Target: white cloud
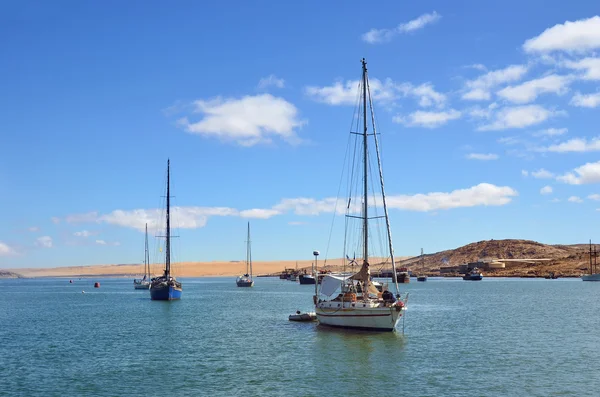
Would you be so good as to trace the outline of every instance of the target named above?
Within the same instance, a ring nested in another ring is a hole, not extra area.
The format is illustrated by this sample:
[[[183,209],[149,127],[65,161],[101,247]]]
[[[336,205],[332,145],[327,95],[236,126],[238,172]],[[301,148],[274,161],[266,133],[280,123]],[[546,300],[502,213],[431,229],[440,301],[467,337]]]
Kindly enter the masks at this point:
[[[562,65],[568,68],[581,71],[585,71],[581,77],[581,78],[585,80],[600,80],[600,58],[587,57],[576,61],[565,61]]]
[[[554,174],[548,171],[543,168],[539,169],[541,170],[531,172],[531,176],[537,179],[550,179],[554,177]]]
[[[291,221],[287,223],[289,224],[287,225],[295,226],[299,226],[308,224],[306,223],[308,222],[296,221]]]
[[[499,85],[520,80],[527,71],[527,67],[523,65],[511,65],[503,69],[491,71],[473,80],[467,81],[465,85],[465,92],[462,96],[462,99],[469,100],[487,100],[491,99],[491,89]]]
[[[600,183],[600,161],[593,163],[587,163],[582,166],[575,168],[573,171],[557,177],[557,180],[566,183],[575,185],[588,184]]]
[[[472,64],[470,65],[466,65],[463,67],[468,68],[469,68],[485,72],[487,69],[485,65],[481,64]]]
[[[241,211],[226,207],[175,207],[172,220],[173,227],[186,228],[199,228],[205,226],[208,216],[238,216],[248,218],[259,218],[264,219],[291,212],[299,216],[315,216],[336,211],[342,215],[346,209],[346,199],[328,198],[320,200],[304,197],[283,199],[275,205],[267,209],[253,209]],[[413,211],[433,211],[441,209],[481,206],[499,206],[507,204],[518,194],[514,189],[506,186],[497,186],[486,183],[481,184],[465,189],[455,190],[449,193],[438,192],[425,194],[407,195],[389,195],[388,200],[388,208],[392,208]],[[133,228],[143,232],[146,222],[149,229],[157,231],[163,229],[162,219],[157,222],[161,214],[160,210],[136,210],[130,211],[116,210],[106,215],[99,215],[94,222],[103,222],[118,226]],[[371,202],[381,203],[381,197],[372,197]],[[355,200],[356,210],[360,210],[360,199]],[[104,244],[98,242],[103,240],[96,240],[97,244]],[[89,216],[78,219],[89,219]]]
[[[428,128],[434,128],[439,127],[445,124],[449,121],[457,119],[461,117],[461,112],[451,109],[450,110],[437,112],[429,111],[417,111],[410,114],[405,117],[401,116],[397,116],[393,117],[393,122],[403,124],[410,127],[416,126]]]
[[[285,87],[285,83],[284,79],[276,77],[276,76],[272,74],[266,77],[262,78],[261,78],[258,84],[258,89],[264,90],[265,89],[269,87],[283,88]]]
[[[573,80],[571,76],[564,76],[552,74],[547,76],[525,82],[516,86],[508,86],[497,92],[497,95],[511,102],[521,104],[530,102],[536,99],[540,94],[547,93],[554,93],[558,95],[562,95],[568,91],[568,87],[572,80]]]
[[[386,104],[392,103],[400,97],[414,97],[422,107],[427,107],[435,105],[438,107],[443,107],[447,99],[446,95],[437,92],[432,84],[428,82],[416,86],[410,83],[396,83],[392,79],[388,78],[383,81],[375,78],[369,79],[369,89],[373,100]],[[359,99],[359,80],[354,80],[344,83],[339,81],[330,86],[319,87],[315,86],[309,86],[305,88],[305,94],[315,101],[331,105],[355,105]]]
[[[465,156],[467,159],[480,160],[494,160],[498,159],[499,156],[496,154],[490,154],[492,153],[487,154],[475,153],[471,153]]]
[[[305,93],[315,101],[325,103],[331,105],[353,105],[357,103],[359,96],[359,80],[347,81],[345,84],[339,81],[330,86],[321,87],[313,86],[309,86],[305,88]],[[369,82],[370,91],[373,99],[386,102],[389,102],[397,98],[398,94],[397,85],[389,78],[383,82],[373,77]]]
[[[578,203],[582,203],[583,201],[580,197],[576,196],[571,196],[568,198],[568,202]]]
[[[37,237],[35,244],[40,247],[49,248],[51,248],[53,245],[52,238],[49,236],[43,236],[38,238]]]
[[[83,231],[74,232],[73,234],[74,236],[83,237],[88,237],[92,234],[90,232],[86,230],[81,230]]]
[[[455,208],[481,206],[501,206],[510,203],[513,197],[518,195],[517,191],[507,186],[498,186],[486,183],[482,183],[471,188],[455,190],[449,193],[444,193],[440,192],[425,194],[417,194],[412,196],[402,195],[389,197],[387,205],[391,208],[395,208],[416,211],[431,211]]]
[[[95,240],[95,243],[99,245],[106,245],[107,243],[103,240]]]
[[[492,122],[489,124],[478,127],[478,131],[496,130],[500,130],[512,128],[522,128],[527,127],[541,123],[554,116],[560,114],[560,112],[551,111],[539,105],[527,105],[523,106],[508,107],[501,109],[494,114]]]
[[[540,194],[545,195],[550,194],[554,191],[553,190],[551,186],[545,186],[540,190]]]
[[[600,201],[600,194],[590,194],[592,195],[588,195],[587,198],[591,200]]]
[[[547,128],[549,129],[541,130],[532,134],[534,136],[556,136],[564,134],[568,132],[568,128],[559,128],[561,129],[553,128]]]
[[[529,172],[526,170],[521,170],[521,175],[525,177],[528,177],[529,176]]]
[[[32,232],[36,232],[40,230],[40,228],[36,226],[31,226],[33,227],[29,227],[28,230],[28,231]]]
[[[600,92],[592,94],[587,94],[587,95],[577,92],[573,97],[569,103],[574,106],[581,107],[594,108],[600,106]]]
[[[179,124],[189,133],[218,138],[222,140],[235,142],[243,146],[251,146],[261,143],[270,143],[273,137],[278,137],[290,143],[296,143],[299,139],[296,134],[296,130],[306,122],[298,118],[298,109],[292,104],[284,99],[267,94],[252,96],[245,96],[239,99],[231,98],[223,99],[219,97],[209,100],[195,100],[196,112],[204,115],[203,119],[197,122],[191,122],[186,118],[179,119]]]
[[[508,145],[515,145],[523,142],[519,139],[514,137],[503,137],[498,139],[497,138],[497,142],[501,144]]]
[[[577,52],[591,50],[600,47],[600,16],[596,16],[586,19],[581,19],[573,22],[567,21],[563,24],[559,24],[547,29],[538,36],[527,40],[523,45],[524,52],[533,53],[540,53],[556,51]]]
[[[403,23],[392,29],[372,29],[362,35],[362,40],[368,43],[372,44],[386,42],[390,41],[395,36],[404,33],[412,32],[423,28],[427,25],[435,22],[442,17],[435,11],[429,14],[424,14],[415,19],[405,23]]]
[[[555,199],[550,200],[550,202],[555,203],[561,202],[561,200],[557,198],[553,198]]]
[[[600,151],[600,136],[589,141],[584,138],[576,138],[557,144],[537,149],[537,151],[544,152],[556,152],[560,153],[571,152],[581,152]]]
[[[243,218],[267,219],[280,214],[280,212],[276,210],[270,209],[248,209],[250,210],[246,210],[240,211],[239,216]]]
[[[60,223],[60,219],[56,217],[52,217],[51,220],[54,224],[56,224]]]
[[[146,209],[124,210],[117,209],[107,214],[101,215],[95,212],[84,214],[69,215],[65,218],[71,223],[105,223],[118,226],[133,228],[143,232],[147,223],[149,230],[155,231],[164,229],[164,215],[162,209]],[[208,218],[215,216],[239,216],[245,218],[265,219],[278,214],[274,210],[260,209],[254,209],[239,211],[237,209],[226,207],[199,207],[195,206],[183,207],[171,207],[172,212],[171,217],[171,225],[178,228],[187,229],[203,228],[206,225]],[[75,235],[83,236],[85,231],[86,237],[93,234],[84,230]]]
[[[9,256],[16,255],[16,251],[6,243],[0,241],[0,257],[3,256]]]

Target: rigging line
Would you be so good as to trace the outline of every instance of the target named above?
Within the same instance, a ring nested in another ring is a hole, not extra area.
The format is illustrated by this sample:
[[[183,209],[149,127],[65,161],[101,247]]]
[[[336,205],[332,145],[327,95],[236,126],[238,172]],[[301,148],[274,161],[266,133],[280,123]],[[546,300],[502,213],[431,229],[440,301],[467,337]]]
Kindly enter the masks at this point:
[[[376,125],[370,89],[367,79],[367,85],[371,117],[376,150],[377,160],[379,171],[381,185],[382,199],[386,222],[390,255],[392,265],[393,277],[397,296],[399,297],[400,293],[397,279],[397,275],[394,257],[391,229],[385,196],[384,180],[378,141],[376,130]]]
[[[330,230],[328,238],[327,247],[325,252],[325,256],[323,264],[323,268],[327,265],[328,253],[330,246],[333,230],[335,224],[335,220],[337,213],[337,209],[343,178],[344,180],[344,171],[349,150],[352,135],[349,134],[347,146],[342,165],[342,173],[340,177],[340,180],[336,197]],[[350,131],[352,131],[354,120],[356,115],[359,110],[360,98],[359,94],[357,92],[357,97],[355,101],[355,105],[353,114],[352,119],[350,125]]]

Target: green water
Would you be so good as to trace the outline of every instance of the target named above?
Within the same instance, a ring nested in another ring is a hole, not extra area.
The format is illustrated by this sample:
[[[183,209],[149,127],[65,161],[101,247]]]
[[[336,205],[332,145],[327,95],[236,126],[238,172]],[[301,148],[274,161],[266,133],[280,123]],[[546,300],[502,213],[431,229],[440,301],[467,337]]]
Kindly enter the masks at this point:
[[[309,310],[314,287],[271,278],[257,278],[255,288],[237,288],[234,278],[183,279],[184,293],[182,301],[168,302],[150,301],[148,291],[134,291],[131,279],[74,279],[74,285],[63,279],[0,280],[0,396],[152,396],[156,395],[195,396],[596,396],[600,394],[600,356],[600,321],[597,299],[600,295],[600,283],[586,283],[576,279],[485,279],[480,282],[431,278],[423,284],[413,280],[402,288],[411,291],[403,336],[401,332],[376,334],[325,329],[314,324],[289,322],[286,317],[297,309]],[[101,289],[93,289],[93,281],[101,281]]]

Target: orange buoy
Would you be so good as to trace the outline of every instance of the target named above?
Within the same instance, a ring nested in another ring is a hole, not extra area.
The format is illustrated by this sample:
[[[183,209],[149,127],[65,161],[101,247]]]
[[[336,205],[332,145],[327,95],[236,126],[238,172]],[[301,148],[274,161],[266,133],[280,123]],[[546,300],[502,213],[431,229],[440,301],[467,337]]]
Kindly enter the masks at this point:
[[[99,282],[95,282],[94,284],[94,288],[100,288],[100,283]]]

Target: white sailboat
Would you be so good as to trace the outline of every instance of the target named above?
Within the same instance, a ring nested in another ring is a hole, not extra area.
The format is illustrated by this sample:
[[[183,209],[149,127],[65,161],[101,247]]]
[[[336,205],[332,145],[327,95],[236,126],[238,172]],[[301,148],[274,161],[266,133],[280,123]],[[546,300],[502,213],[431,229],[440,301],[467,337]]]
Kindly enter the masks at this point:
[[[240,276],[236,279],[236,283],[238,287],[253,287],[254,283],[252,276],[252,264],[251,251],[250,228],[248,221],[247,232],[247,239],[246,274]]]
[[[390,226],[383,182],[383,176],[373,109],[368,82],[366,60],[362,58],[362,82],[360,86],[362,97],[359,105],[362,109],[362,127],[358,122],[352,125],[363,130],[350,133],[355,137],[354,158],[358,159],[362,156],[362,161],[352,164],[349,181],[362,185],[358,190],[349,185],[346,212],[346,226],[344,254],[345,265],[355,264],[355,260],[350,260],[348,253],[355,251],[362,252],[362,263],[359,271],[350,275],[328,275],[323,278],[320,289],[316,285],[314,300],[316,316],[321,325],[345,328],[352,328],[376,331],[393,331],[406,308],[408,293],[403,298],[399,291]],[[371,279],[369,258],[371,251],[376,249],[377,244],[369,245],[371,237],[369,228],[380,219],[385,219],[384,227],[387,244],[380,244],[385,259],[391,261],[395,293],[388,290],[387,283],[377,287]],[[369,182],[370,158],[367,144],[371,136],[374,142],[380,189],[376,194],[381,194],[381,200],[375,200],[369,194]],[[376,208],[370,212],[376,201],[383,205],[383,216],[378,216]],[[368,132],[367,109],[370,109],[373,130]],[[357,232],[351,228],[354,220],[361,221]],[[362,197],[354,197],[362,189]],[[313,253],[318,256],[318,250]]]
[[[149,290],[151,282],[150,281],[151,276],[150,275],[149,255],[148,246],[148,242],[147,223],[145,229],[145,244],[144,271],[144,275],[142,279],[134,279],[134,289],[138,289]]]

